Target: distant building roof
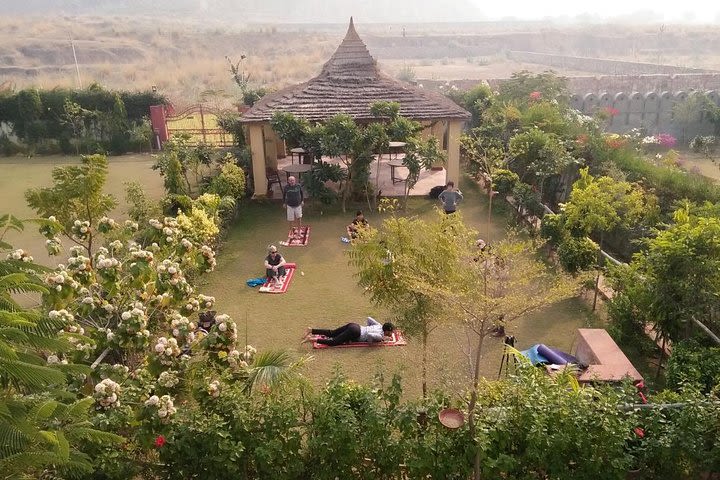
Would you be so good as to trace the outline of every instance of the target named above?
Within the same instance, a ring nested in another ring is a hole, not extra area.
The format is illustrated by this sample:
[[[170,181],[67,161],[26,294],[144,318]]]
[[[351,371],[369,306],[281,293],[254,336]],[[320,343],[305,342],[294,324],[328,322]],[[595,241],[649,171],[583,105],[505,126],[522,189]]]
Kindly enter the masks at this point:
[[[400,115],[417,120],[456,119],[470,119],[470,114],[448,98],[440,94],[398,81],[383,74],[378,70],[377,63],[356,31],[351,17],[346,36],[330,59],[326,62],[318,76],[306,82],[267,95],[241,116],[245,123],[269,121],[276,111],[288,112],[311,121],[322,121],[342,112],[358,120],[369,120],[374,118],[370,112],[370,105],[377,101],[391,101],[400,103]]]

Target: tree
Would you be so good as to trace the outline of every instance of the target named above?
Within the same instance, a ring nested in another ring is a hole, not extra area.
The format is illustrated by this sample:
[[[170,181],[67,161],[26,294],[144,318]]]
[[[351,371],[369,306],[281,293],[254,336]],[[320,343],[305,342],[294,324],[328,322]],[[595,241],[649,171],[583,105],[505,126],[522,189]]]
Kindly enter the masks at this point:
[[[23,223],[9,215],[0,216],[0,466],[3,478],[38,478],[42,475],[74,475],[93,472],[90,459],[83,451],[82,445],[97,443],[109,445],[121,442],[121,437],[94,429],[88,422],[92,398],[84,397],[62,401],[58,400],[72,374],[88,374],[89,368],[55,360],[59,358],[46,352],[69,353],[75,348],[70,340],[81,340],[83,334],[65,332],[63,322],[43,314],[40,310],[24,308],[13,299],[12,294],[23,293],[48,293],[36,273],[46,269],[34,264],[32,257],[22,250],[11,251],[6,260],[5,251],[13,248],[1,241],[8,230],[23,230]]]
[[[543,194],[545,182],[550,176],[559,174],[570,164],[571,158],[558,136],[552,133],[546,133],[538,128],[534,127],[526,131],[513,136],[510,141],[508,150],[512,167],[519,172],[521,180],[527,179],[528,174],[532,176],[531,183],[539,188],[541,199]]]
[[[558,77],[554,71],[548,71],[538,74],[533,74],[528,71],[520,71],[512,74],[511,78],[501,83],[498,98],[500,102],[514,102],[527,103],[542,99],[550,101],[555,100],[561,103],[566,103],[568,96],[568,85],[566,77]]]
[[[452,283],[459,277],[421,284],[425,295],[442,305],[443,316],[446,320],[459,319],[470,332],[475,343],[469,350],[472,361],[472,380],[468,407],[470,434],[471,438],[476,438],[476,410],[484,341],[497,327],[511,324],[519,318],[572,295],[574,291],[574,285],[564,277],[554,274],[542,263],[536,260],[532,254],[533,247],[531,241],[522,241],[511,237],[492,244],[492,248],[476,257],[478,261],[472,261],[474,244],[465,238],[463,254],[449,260],[445,267],[465,273],[458,283]],[[482,448],[478,444],[475,456],[475,478],[480,480]],[[467,282],[467,276],[475,280]]]
[[[87,121],[91,120],[94,116],[93,112],[83,108],[78,104],[68,99],[66,99],[63,110],[62,121],[70,130],[72,135],[75,139],[76,143],[76,154],[80,154],[80,145]]]
[[[428,294],[428,285],[440,283],[457,283],[468,279],[463,270],[450,267],[459,264],[464,251],[463,246],[471,236],[469,231],[461,221],[458,215],[444,215],[438,211],[438,217],[431,221],[390,215],[378,230],[366,229],[361,232],[359,241],[353,243],[348,253],[351,265],[357,268],[358,283],[376,304],[386,307],[395,313],[395,320],[408,334],[420,336],[423,347],[422,370],[422,387],[423,397],[427,396],[427,347],[428,337],[437,326],[442,313],[441,305]]]
[[[580,177],[573,186],[568,203],[565,205],[563,213],[566,228],[575,236],[586,236],[596,233],[600,236],[599,247],[602,252],[604,235],[620,225],[628,226],[637,223],[644,219],[650,219],[657,215],[657,205],[654,197],[647,195],[638,187],[626,182],[620,182],[605,176],[596,179],[588,173],[587,167],[580,170]],[[593,311],[596,306],[600,275],[604,257],[598,252],[597,274],[595,284],[595,295],[593,303]]]
[[[674,223],[662,230],[656,230],[654,237],[646,240],[646,250],[635,255],[628,271],[614,273],[617,296],[611,303],[616,321],[632,315],[637,329],[642,328],[647,324],[651,325],[663,342],[678,342],[693,335],[693,318],[704,321],[713,321],[713,313],[717,308],[720,290],[720,218],[693,213],[688,206],[675,210]]]
[[[703,93],[695,93],[688,96],[684,101],[673,106],[673,112],[672,121],[681,127],[681,142],[687,142],[687,129],[694,123],[699,122],[703,113],[708,107],[711,102]]]
[[[63,234],[73,242],[83,247],[89,256],[93,254],[93,242],[99,222],[118,203],[112,195],[103,193],[108,173],[107,158],[103,155],[81,156],[81,165],[73,165],[54,168],[52,173],[53,187],[29,189],[24,195],[29,205],[42,217],[56,219]]]

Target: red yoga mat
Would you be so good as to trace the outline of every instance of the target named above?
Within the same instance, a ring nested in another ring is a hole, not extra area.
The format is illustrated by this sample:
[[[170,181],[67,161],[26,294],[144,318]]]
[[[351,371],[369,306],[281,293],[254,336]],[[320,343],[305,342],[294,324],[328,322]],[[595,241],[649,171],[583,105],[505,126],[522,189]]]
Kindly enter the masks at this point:
[[[268,280],[260,287],[259,292],[262,293],[269,293],[278,294],[286,292],[290,284],[295,272],[296,268],[296,263],[285,263],[286,274],[285,279],[281,284],[276,284],[275,280]]]
[[[287,240],[284,246],[305,246],[309,243],[310,227],[307,225],[298,228],[292,227],[289,231]]]
[[[371,348],[380,347],[403,346],[408,345],[401,330],[395,330],[392,334],[392,341],[374,342],[354,342],[342,344],[333,347],[318,343],[317,338],[325,338],[322,336],[318,336],[315,341],[313,341],[313,349],[338,348],[352,348],[369,347]]]

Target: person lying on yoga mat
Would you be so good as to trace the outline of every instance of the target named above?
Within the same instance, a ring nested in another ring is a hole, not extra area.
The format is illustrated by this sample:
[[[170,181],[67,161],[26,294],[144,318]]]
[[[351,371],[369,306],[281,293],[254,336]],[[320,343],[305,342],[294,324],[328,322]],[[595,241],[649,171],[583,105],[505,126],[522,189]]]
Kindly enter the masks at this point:
[[[308,327],[301,343],[309,342],[314,340],[314,336],[320,335],[326,337],[317,339],[317,342],[324,345],[335,346],[346,343],[357,342],[380,342],[391,339],[391,335],[395,327],[393,324],[388,322],[381,324],[371,317],[367,317],[366,326],[361,326],[356,323],[349,323],[333,330],[325,329],[317,329]]]
[[[277,247],[272,244],[269,248],[269,253],[265,259],[266,277],[270,280],[274,279],[276,283],[281,283],[286,274],[286,270],[284,266],[286,262],[282,255],[277,251]]]
[[[356,213],[355,219],[346,227],[346,230],[349,238],[354,239],[358,237],[358,228],[367,228],[369,225],[368,221],[366,220],[362,211],[358,210]]]

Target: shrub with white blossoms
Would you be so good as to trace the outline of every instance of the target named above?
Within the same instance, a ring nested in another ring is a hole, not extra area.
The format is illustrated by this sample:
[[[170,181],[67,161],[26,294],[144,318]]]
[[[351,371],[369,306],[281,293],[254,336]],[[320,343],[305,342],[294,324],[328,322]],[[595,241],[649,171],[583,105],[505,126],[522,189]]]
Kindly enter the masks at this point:
[[[8,254],[6,258],[9,260],[13,260],[25,262],[32,262],[34,258],[22,249],[17,249],[12,252]]]
[[[85,251],[83,247],[77,246],[73,246],[70,250],[70,257],[68,258],[67,269],[74,279],[84,285],[88,285],[92,279],[92,267],[91,260],[83,254]]]
[[[159,337],[156,342],[154,347],[154,351],[156,354],[159,361],[164,365],[173,365],[181,353],[181,351],[177,339],[173,338]]]
[[[178,223],[176,219],[172,217],[165,217],[162,222],[156,219],[150,219],[149,222],[150,226],[153,227],[153,240],[161,245],[170,244],[174,243],[179,234]]]
[[[148,318],[144,306],[142,302],[135,302],[130,309],[123,311],[120,315],[120,320],[112,337],[113,343],[126,348],[141,348],[146,346],[149,341],[150,333],[147,327]]]
[[[45,282],[56,294],[62,297],[66,297],[72,294],[72,293],[81,286],[71,275],[66,269],[64,265],[58,265],[58,271],[52,272],[46,275]]]
[[[119,259],[109,256],[109,251],[106,249],[100,249],[95,258],[95,266],[98,273],[102,278],[103,281],[108,282],[113,282],[117,281],[121,273],[121,269],[122,265]]]
[[[209,350],[217,353],[217,359],[223,361],[227,360],[230,352],[235,349],[237,338],[236,325],[229,316],[225,314],[215,316],[216,323],[212,327],[208,335],[203,338],[201,344]]]
[[[131,220],[125,220],[124,225],[125,229],[129,231],[130,232],[137,232],[139,229],[139,225],[138,223]]]
[[[159,397],[156,395],[152,395],[149,399],[145,401],[145,406],[156,411],[157,416],[163,421],[166,421],[178,411],[174,406],[172,397],[168,395],[163,395]]]
[[[124,247],[124,243],[119,240],[115,240],[111,242],[108,245],[109,250],[114,253],[117,252],[121,251]]]
[[[243,356],[239,350],[234,349],[229,352],[228,351],[227,360],[230,366],[234,368],[243,368],[241,369],[247,368],[249,364],[242,358]]]
[[[50,256],[54,256],[59,254],[62,249],[62,244],[60,239],[56,237],[53,237],[46,240],[45,245],[47,252]]]
[[[200,271],[209,272],[213,271],[216,265],[215,253],[208,245],[203,245],[200,249],[202,265]]]
[[[195,341],[195,336],[196,324],[185,317],[174,311],[171,316],[170,326],[172,330],[172,335],[177,340],[180,345],[189,345]]]
[[[168,259],[164,259],[156,268],[157,273],[156,290],[160,293],[168,292],[176,299],[182,298],[192,293],[192,288],[187,281],[181,269],[179,264]]]
[[[79,220],[75,220],[71,228],[71,232],[73,236],[81,240],[87,240],[91,234],[90,222],[86,220],[84,221]]]
[[[104,216],[99,220],[97,228],[99,232],[105,234],[115,229],[119,226],[114,219]]]
[[[246,345],[245,348],[243,355],[243,358],[246,362],[251,363],[254,357],[257,352],[256,348],[250,345]]]
[[[215,398],[219,397],[220,393],[220,383],[218,380],[214,380],[208,384],[207,391],[210,396]]]
[[[186,304],[182,308],[182,312],[186,314],[191,314],[191,313],[200,311],[202,309],[208,309],[212,308],[215,302],[215,297],[198,294],[196,298],[192,298],[188,299]]]
[[[120,406],[119,396],[121,392],[121,389],[119,384],[108,378],[104,379],[95,386],[94,393],[94,397],[99,406],[104,409],[108,409]]]
[[[170,389],[176,386],[180,381],[178,377],[178,372],[171,370],[161,372],[157,380],[157,384],[166,389]]]

